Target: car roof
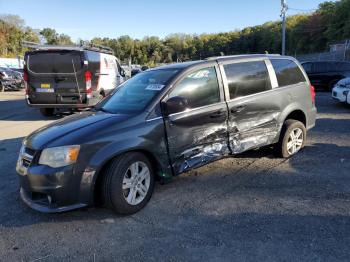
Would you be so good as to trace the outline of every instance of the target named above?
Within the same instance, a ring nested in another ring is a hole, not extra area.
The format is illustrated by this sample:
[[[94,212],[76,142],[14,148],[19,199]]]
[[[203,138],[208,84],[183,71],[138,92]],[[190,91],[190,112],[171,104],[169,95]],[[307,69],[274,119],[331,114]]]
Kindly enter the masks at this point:
[[[175,63],[158,67],[148,70],[159,70],[176,69],[180,70],[184,69],[201,64],[205,64],[214,61],[220,62],[227,61],[231,61],[243,59],[254,58],[285,58],[294,59],[294,58],[286,56],[282,56],[275,54],[255,54],[251,55],[238,55],[226,56],[210,57],[203,60],[190,61],[181,63]]]

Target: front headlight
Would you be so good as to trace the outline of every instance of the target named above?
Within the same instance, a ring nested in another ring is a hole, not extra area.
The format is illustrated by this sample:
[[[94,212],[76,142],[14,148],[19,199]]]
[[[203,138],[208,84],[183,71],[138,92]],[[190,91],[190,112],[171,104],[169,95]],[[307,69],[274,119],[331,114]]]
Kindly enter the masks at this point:
[[[41,154],[39,161],[39,164],[45,165],[56,168],[66,166],[75,163],[77,160],[80,148],[80,146],[78,145],[70,145],[72,146],[67,146],[48,148],[44,149]]]

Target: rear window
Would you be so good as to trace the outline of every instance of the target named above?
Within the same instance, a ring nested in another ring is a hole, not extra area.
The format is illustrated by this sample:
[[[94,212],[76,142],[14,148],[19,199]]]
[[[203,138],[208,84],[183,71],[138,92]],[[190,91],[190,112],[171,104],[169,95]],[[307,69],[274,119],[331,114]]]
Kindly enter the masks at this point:
[[[27,62],[29,71],[36,73],[53,73],[55,74],[74,73],[73,64],[74,62],[74,67],[76,72],[82,69],[83,63],[80,52],[64,51],[58,52],[41,52],[30,54],[28,55]]]
[[[303,82],[307,82],[302,72],[295,62],[291,60],[287,59],[271,59],[271,62],[275,71],[277,78],[279,86],[280,87],[296,84]]]

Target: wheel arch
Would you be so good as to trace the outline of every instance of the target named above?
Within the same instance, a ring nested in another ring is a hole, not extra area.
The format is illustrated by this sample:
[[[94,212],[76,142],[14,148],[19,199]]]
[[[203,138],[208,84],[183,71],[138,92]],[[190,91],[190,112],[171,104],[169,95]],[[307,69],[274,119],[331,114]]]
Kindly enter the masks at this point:
[[[161,174],[164,171],[160,162],[153,153],[148,150],[141,148],[133,148],[133,149],[117,152],[119,153],[114,154],[109,157],[103,162],[101,166],[96,172],[93,184],[91,189],[92,197],[94,203],[99,202],[101,184],[103,180],[103,175],[105,170],[111,162],[115,158],[127,153],[138,152],[143,154],[148,158],[151,163],[155,173],[155,180],[159,180],[162,177]]]

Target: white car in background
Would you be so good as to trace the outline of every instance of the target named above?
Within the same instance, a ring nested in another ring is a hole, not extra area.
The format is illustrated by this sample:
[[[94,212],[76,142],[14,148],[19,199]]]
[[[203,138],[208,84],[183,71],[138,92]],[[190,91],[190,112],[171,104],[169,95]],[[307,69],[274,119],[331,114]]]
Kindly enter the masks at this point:
[[[350,104],[350,77],[346,78],[345,78],[337,82],[337,84],[333,87],[332,92],[332,97],[338,101]]]

